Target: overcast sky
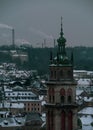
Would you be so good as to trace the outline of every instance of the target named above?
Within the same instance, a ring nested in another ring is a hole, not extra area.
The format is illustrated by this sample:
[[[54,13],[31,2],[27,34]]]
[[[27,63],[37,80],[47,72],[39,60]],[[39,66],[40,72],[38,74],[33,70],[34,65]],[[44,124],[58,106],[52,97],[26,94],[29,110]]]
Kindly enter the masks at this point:
[[[46,45],[49,46],[53,45],[53,39],[57,39],[59,37],[60,29],[61,15],[63,18],[63,26],[64,36],[67,40],[67,46],[93,46],[93,8],[93,0],[0,0],[0,44],[11,44],[12,40],[11,39],[11,28],[15,28],[15,40],[17,44],[26,43],[28,42],[34,46],[38,46],[42,44],[45,38],[46,40]]]

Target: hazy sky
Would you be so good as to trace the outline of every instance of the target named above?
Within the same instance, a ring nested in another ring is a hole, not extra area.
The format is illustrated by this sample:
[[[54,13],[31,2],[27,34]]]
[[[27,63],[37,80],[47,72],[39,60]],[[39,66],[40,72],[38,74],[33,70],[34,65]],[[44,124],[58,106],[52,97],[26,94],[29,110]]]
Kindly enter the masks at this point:
[[[11,44],[11,28],[15,28],[15,40],[17,44],[19,44],[27,42],[33,45],[33,46],[37,46],[41,45],[45,38],[46,40],[46,45],[49,46],[53,45],[53,39],[57,39],[59,37],[61,16],[63,17],[63,24],[64,36],[67,40],[67,45],[70,46],[77,46],[81,45],[86,46],[93,46],[93,8],[93,0],[0,0],[0,44]]]

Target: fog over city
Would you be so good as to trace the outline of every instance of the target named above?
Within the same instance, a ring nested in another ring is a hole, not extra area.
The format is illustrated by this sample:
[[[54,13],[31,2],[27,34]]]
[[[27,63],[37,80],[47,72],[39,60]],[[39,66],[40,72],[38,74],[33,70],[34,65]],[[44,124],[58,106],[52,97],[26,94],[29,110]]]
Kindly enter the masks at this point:
[[[92,14],[93,2],[92,0],[0,0],[0,45],[8,45],[12,44],[12,35],[11,31],[13,27],[15,30],[15,43],[18,44],[26,43],[35,46],[41,46],[45,39],[46,41],[46,46],[53,46],[53,43],[54,39],[57,39],[60,33],[60,29],[61,15],[63,18],[63,25],[64,35],[67,40],[67,46],[93,46],[93,18]]]

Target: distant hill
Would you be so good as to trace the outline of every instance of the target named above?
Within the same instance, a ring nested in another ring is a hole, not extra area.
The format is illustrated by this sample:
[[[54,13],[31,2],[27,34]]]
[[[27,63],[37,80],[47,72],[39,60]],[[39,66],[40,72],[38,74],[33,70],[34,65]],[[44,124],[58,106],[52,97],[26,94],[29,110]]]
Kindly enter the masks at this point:
[[[3,62],[16,62],[20,69],[22,68],[23,69],[34,69],[38,70],[39,74],[44,74],[48,73],[49,61],[50,57],[50,53],[51,51],[53,52],[53,56],[55,56],[57,49],[57,47],[53,48],[36,48],[28,47],[24,49],[22,48],[16,48],[17,51],[19,51],[19,50],[27,53],[28,55],[28,62],[24,62],[23,64],[18,60],[13,61],[10,55],[9,54],[9,53],[12,48],[8,47],[0,47],[0,60],[1,64]],[[70,59],[71,52],[73,51],[74,59],[74,69],[79,69],[92,70],[93,72],[93,47],[72,47],[74,48],[69,47],[65,50],[67,50],[67,54]]]

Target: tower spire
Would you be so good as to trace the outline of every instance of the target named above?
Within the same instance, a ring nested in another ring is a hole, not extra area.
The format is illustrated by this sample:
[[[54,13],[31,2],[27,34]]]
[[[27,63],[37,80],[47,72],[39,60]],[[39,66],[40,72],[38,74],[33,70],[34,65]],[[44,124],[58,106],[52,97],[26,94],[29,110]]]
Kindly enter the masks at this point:
[[[63,35],[62,20],[62,16],[61,19],[61,29],[60,36],[57,40],[58,43],[59,53],[63,55],[66,55],[65,46],[66,40]]]
[[[62,15],[61,18],[61,29],[60,36],[63,37],[63,33],[62,22]]]

